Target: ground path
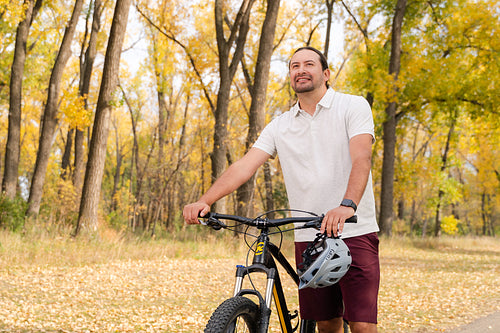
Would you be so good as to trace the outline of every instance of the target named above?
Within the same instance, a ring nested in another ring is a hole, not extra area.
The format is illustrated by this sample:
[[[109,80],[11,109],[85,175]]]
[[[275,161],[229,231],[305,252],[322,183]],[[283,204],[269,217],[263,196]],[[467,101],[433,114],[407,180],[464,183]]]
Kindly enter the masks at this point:
[[[193,333],[202,331],[215,307],[230,295],[234,281],[234,268],[239,264],[244,264],[247,251],[244,242],[236,242],[233,236],[192,241],[161,240],[144,242],[135,240],[112,243],[47,238],[35,241],[0,232],[0,332],[86,332],[155,333],[160,332]],[[381,240],[381,258],[382,276],[379,301],[379,331],[385,333],[427,333],[438,332],[457,333],[500,332],[500,241],[487,238],[425,240],[387,239]],[[296,285],[290,279],[283,279],[283,285],[291,309],[297,309]],[[293,242],[284,241],[283,249],[290,258],[293,251]],[[265,287],[266,279],[252,280],[261,291]],[[278,320],[272,321],[273,332],[279,332]]]
[[[485,333],[489,332],[494,333],[500,332],[500,312],[496,312],[489,315],[478,319],[471,323],[449,331],[449,333]]]

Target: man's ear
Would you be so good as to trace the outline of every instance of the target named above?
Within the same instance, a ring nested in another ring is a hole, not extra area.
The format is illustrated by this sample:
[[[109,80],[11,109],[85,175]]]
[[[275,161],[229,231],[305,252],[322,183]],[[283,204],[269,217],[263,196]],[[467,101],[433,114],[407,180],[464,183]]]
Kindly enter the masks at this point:
[[[325,82],[328,82],[330,78],[331,73],[329,69],[325,69],[323,72]]]

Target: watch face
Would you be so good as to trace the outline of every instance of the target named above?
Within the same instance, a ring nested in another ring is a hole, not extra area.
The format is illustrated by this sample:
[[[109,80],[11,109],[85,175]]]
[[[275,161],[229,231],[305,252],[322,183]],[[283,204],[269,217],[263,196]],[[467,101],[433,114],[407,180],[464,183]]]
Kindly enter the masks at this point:
[[[357,206],[356,205],[352,200],[348,199],[343,199],[342,203],[340,204],[343,206],[350,207],[352,208],[356,211],[357,210]]]

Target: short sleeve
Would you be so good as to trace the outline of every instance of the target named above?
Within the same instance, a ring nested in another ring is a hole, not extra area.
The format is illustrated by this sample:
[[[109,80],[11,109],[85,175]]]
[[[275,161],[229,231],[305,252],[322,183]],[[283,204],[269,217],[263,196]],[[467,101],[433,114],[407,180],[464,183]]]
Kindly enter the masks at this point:
[[[347,121],[347,126],[349,139],[357,135],[362,134],[371,134],[373,138],[373,142],[375,142],[374,124],[372,112],[370,105],[366,99],[360,96],[353,96],[349,107]]]
[[[276,119],[268,124],[263,130],[254,144],[253,147],[262,150],[270,155],[274,158],[277,152],[274,131]]]

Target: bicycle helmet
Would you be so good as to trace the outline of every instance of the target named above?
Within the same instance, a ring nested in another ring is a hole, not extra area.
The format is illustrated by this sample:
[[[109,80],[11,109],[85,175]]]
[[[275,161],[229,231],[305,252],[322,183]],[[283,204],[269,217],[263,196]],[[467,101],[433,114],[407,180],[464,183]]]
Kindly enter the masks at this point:
[[[320,288],[330,286],[336,283],[346,274],[350,267],[352,260],[349,249],[343,240],[336,238],[328,238],[324,235],[320,235],[314,240],[302,254],[304,261],[299,267],[298,271],[300,280],[299,289],[310,288]],[[313,258],[317,255],[316,259]]]

